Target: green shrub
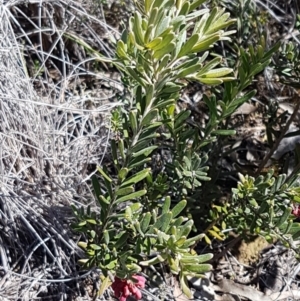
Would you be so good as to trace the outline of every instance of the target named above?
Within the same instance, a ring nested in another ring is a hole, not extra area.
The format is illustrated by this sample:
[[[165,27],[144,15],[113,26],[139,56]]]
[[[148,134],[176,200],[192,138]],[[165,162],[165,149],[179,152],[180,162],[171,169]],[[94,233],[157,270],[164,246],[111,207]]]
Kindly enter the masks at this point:
[[[276,238],[292,245],[292,239],[299,235],[299,224],[293,223],[292,202],[299,200],[299,191],[294,177],[286,179],[285,174],[274,178],[271,171],[268,175],[254,178],[241,175],[239,185],[232,190],[232,195],[226,202],[219,204],[215,196],[217,176],[217,166],[212,164],[210,171],[208,162],[217,157],[223,140],[236,132],[228,126],[228,120],[239,107],[257,93],[249,88],[255,76],[269,64],[272,56],[279,48],[280,43],[267,50],[263,35],[255,47],[251,45],[247,49],[237,47],[238,59],[234,70],[225,66],[225,58],[211,53],[212,46],[220,41],[230,41],[230,36],[236,32],[227,28],[235,23],[223,9],[199,9],[204,0],[189,1],[185,0],[141,0],[116,46],[116,57],[112,62],[123,74],[124,83],[132,96],[124,106],[113,111],[111,121],[113,133],[110,143],[112,160],[111,165],[98,167],[99,175],[93,178],[93,186],[100,213],[73,207],[78,220],[74,229],[85,234],[88,241],[79,243],[88,257],[80,261],[86,268],[99,266],[106,278],[111,274],[124,280],[141,271],[141,267],[162,263],[167,263],[172,273],[179,275],[180,283],[185,294],[191,296],[187,284],[187,276],[201,276],[212,267],[206,262],[212,258],[212,254],[197,255],[192,247],[203,238],[210,244],[212,237],[221,240],[225,237],[224,230],[232,228],[239,234],[259,234],[269,239]],[[190,81],[195,81],[207,85],[219,85],[221,98],[214,95],[202,97],[209,111],[209,120],[204,127],[188,122],[191,112],[186,110],[176,113],[176,103],[184,86]],[[155,172],[152,162],[161,149],[167,149],[169,158],[161,160],[162,167]],[[194,227],[194,217],[198,228],[199,222],[208,225],[204,233],[190,235]]]

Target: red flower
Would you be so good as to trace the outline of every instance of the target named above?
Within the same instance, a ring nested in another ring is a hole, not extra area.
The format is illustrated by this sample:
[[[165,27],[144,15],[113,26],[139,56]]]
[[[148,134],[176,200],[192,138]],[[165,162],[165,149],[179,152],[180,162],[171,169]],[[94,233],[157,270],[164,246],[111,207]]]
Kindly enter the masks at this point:
[[[138,300],[142,299],[142,294],[140,290],[137,288],[144,288],[146,280],[143,276],[139,276],[135,275],[131,277],[138,282],[135,282],[131,280],[121,279],[117,277],[115,277],[115,281],[112,285],[112,289],[114,290],[115,297],[119,298],[119,301],[126,301],[127,297],[131,295],[132,295]]]
[[[294,204],[293,207],[292,214],[297,217],[300,217],[300,206],[298,204]]]

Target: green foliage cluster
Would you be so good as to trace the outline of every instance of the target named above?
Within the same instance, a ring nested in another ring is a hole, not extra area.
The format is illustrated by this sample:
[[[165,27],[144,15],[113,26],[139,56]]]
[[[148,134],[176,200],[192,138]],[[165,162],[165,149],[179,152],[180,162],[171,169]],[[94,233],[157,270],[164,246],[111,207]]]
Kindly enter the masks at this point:
[[[264,236],[268,241],[281,240],[288,246],[294,246],[293,242],[300,234],[300,224],[294,222],[294,217],[291,213],[292,209],[291,203],[299,200],[299,188],[296,182],[296,176],[292,179],[288,180],[285,174],[281,174],[277,178],[273,177],[272,169],[266,176],[261,175],[256,178],[240,175],[240,181],[237,187],[233,189],[233,193],[231,206],[237,208],[236,212],[223,218],[230,225],[237,225],[237,232],[240,233],[243,231],[247,234],[258,234]]]
[[[299,78],[300,74],[300,56],[298,44],[292,41],[282,44],[280,51],[277,55],[278,64],[275,66],[278,73],[282,78],[281,81],[286,84],[294,87],[299,88],[300,86]],[[300,15],[297,15],[297,22],[295,27],[296,31],[300,29]]]
[[[271,171],[268,175],[255,178],[242,175],[229,200],[219,205],[209,194],[216,188],[217,166],[211,163],[213,158],[219,157],[219,145],[229,136],[236,132],[228,126],[229,117],[243,104],[251,99],[257,92],[247,90],[255,77],[269,64],[272,56],[280,47],[279,43],[268,49],[263,35],[255,46],[237,47],[238,58],[233,69],[226,66],[224,58],[211,52],[212,47],[219,41],[230,41],[229,36],[236,32],[228,29],[235,22],[223,8],[199,9],[205,0],[146,0],[137,2],[137,8],[121,38],[116,44],[116,58],[111,62],[122,72],[124,81],[132,96],[124,108],[118,108],[112,114],[111,120],[113,136],[110,142],[112,161],[111,165],[98,167],[99,175],[93,178],[93,188],[99,208],[99,214],[90,209],[74,208],[78,221],[74,226],[75,230],[83,233],[87,240],[79,244],[86,252],[87,258],[80,261],[86,267],[99,266],[106,277],[111,273],[123,279],[141,271],[141,267],[165,262],[174,274],[179,275],[180,283],[185,294],[190,296],[187,280],[188,275],[200,277],[212,267],[206,262],[212,258],[212,254],[197,255],[192,247],[203,238],[210,244],[212,237],[219,240],[224,238],[223,230],[234,228],[238,234],[258,234],[270,239],[280,239],[291,245],[292,239],[299,235],[299,227],[292,219],[292,202],[300,200],[295,178],[287,180],[285,175],[273,177]],[[191,112],[186,110],[176,113],[176,105],[182,89],[188,81],[196,81],[202,84],[215,86],[219,85],[220,93],[202,97],[209,112],[209,122],[201,126],[190,121]],[[154,172],[151,165],[153,155],[162,149],[168,149],[170,157],[159,172]],[[200,214],[209,228],[203,233],[190,235],[195,228],[193,218]]]

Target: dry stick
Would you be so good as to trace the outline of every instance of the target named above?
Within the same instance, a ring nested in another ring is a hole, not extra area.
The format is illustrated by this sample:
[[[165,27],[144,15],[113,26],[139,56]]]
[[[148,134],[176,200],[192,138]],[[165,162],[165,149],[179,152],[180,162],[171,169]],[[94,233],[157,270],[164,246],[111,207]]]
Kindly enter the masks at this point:
[[[220,291],[222,292],[245,297],[252,301],[278,301],[286,299],[290,297],[296,298],[295,299],[295,300],[300,298],[300,292],[297,290],[293,290],[286,292],[275,292],[270,295],[267,295],[251,287],[244,285],[239,284],[234,282],[234,281],[226,279],[222,279],[218,284],[213,286],[215,291]]]
[[[254,175],[256,177],[260,174],[262,170],[265,166],[276,150],[277,150],[280,143],[284,137],[289,128],[291,124],[295,118],[299,110],[300,105],[300,101],[297,101],[297,103],[294,109],[293,113],[289,119],[286,125],[281,133],[279,137],[275,142],[272,148],[271,149],[262,161]]]

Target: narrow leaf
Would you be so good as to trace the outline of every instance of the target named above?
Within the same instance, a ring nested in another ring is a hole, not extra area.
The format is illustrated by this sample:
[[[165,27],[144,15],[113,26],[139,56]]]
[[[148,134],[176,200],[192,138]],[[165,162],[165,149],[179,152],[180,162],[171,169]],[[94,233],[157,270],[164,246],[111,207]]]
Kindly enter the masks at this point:
[[[146,194],[147,192],[147,190],[143,189],[144,190],[137,191],[128,195],[122,197],[117,199],[116,202],[116,204],[127,201],[132,200],[133,200],[142,196]]]
[[[127,180],[123,183],[122,183],[121,187],[124,187],[130,184],[135,184],[139,182],[145,178],[146,177],[147,177],[151,170],[150,168],[147,168],[143,170],[134,175]]]
[[[212,269],[212,265],[208,264],[198,264],[196,265],[185,265],[184,267],[185,271],[193,272],[194,273],[203,274],[211,270]]]
[[[193,47],[195,46],[199,39],[200,38],[198,34],[193,34],[189,39],[183,46],[180,51],[177,57],[178,58],[179,58],[188,54],[192,52]]]
[[[133,192],[134,192],[134,190],[133,186],[129,186],[127,187],[126,187],[116,190],[116,195],[120,196],[125,195],[127,195]]]
[[[98,292],[98,296],[102,296],[106,290],[108,288],[109,288],[112,283],[109,276],[108,276],[103,279],[101,279],[101,283],[100,288]]]
[[[173,218],[177,217],[183,210],[186,206],[187,205],[187,201],[185,200],[180,201],[177,205],[176,203],[175,207],[172,210],[172,214]]]
[[[147,157],[151,154],[153,150],[154,150],[159,146],[151,146],[147,147],[137,152],[132,154],[133,158],[137,157],[141,155],[145,155],[143,156]]]
[[[220,34],[214,34],[213,36],[206,38],[202,40],[198,43],[192,48],[192,52],[200,52],[206,50],[221,38]]]
[[[192,298],[192,294],[188,286],[187,278],[181,273],[180,276],[180,282],[181,288],[184,294],[190,299]]]
[[[129,234],[128,232],[124,232],[121,236],[117,241],[114,246],[117,249],[121,248],[127,241],[128,237],[129,239]]]
[[[170,211],[171,199],[169,196],[167,196],[164,201],[164,203],[162,209],[162,214],[167,213]]]
[[[148,212],[144,214],[142,220],[140,224],[141,224],[141,230],[144,234],[147,231],[150,223],[151,218],[151,214],[152,213]]]
[[[112,180],[103,170],[103,169],[98,166],[97,169],[106,180],[111,183],[112,181]]]

